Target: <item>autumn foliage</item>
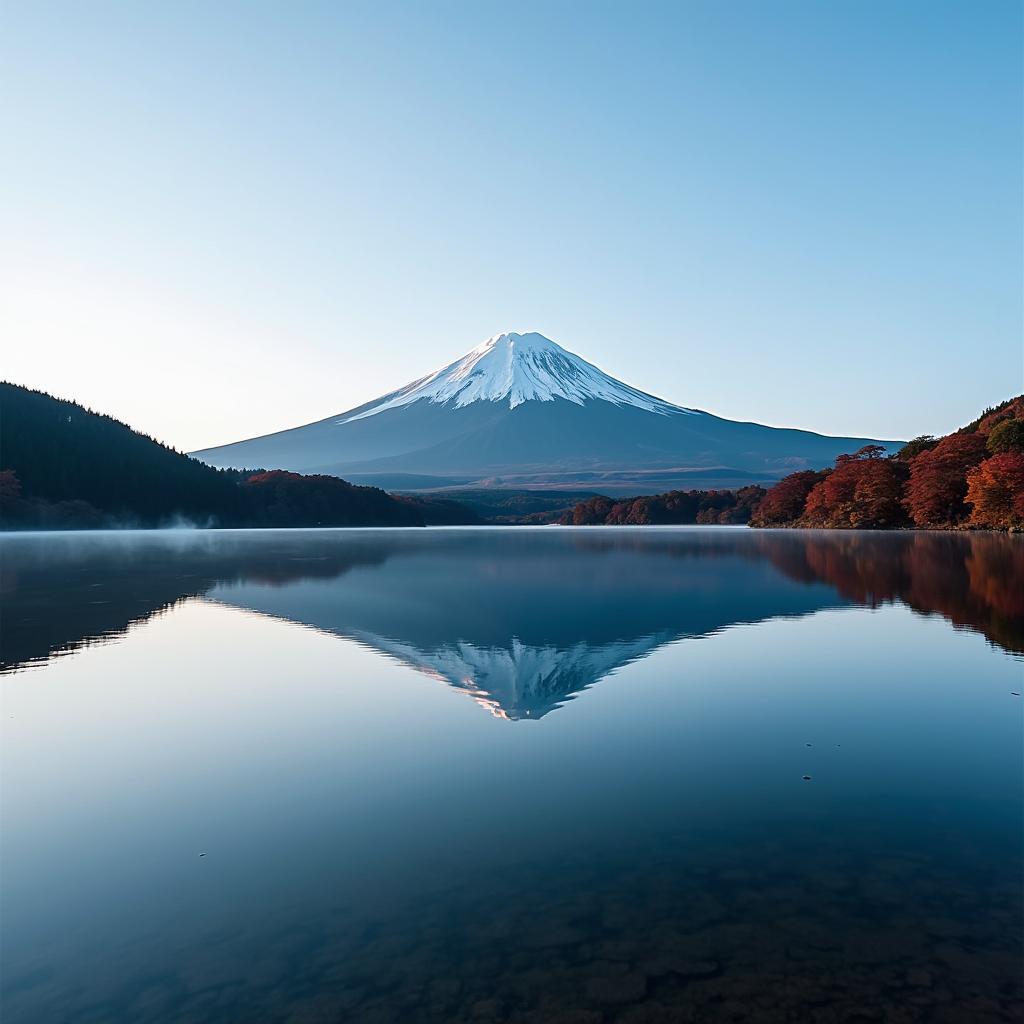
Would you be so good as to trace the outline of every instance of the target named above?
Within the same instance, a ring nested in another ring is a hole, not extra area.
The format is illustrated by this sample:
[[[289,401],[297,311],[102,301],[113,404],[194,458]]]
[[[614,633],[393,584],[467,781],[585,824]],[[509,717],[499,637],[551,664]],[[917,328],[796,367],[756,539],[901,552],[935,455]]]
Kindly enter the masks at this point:
[[[885,449],[877,445],[868,445],[853,454],[838,456],[834,470],[825,476],[809,493],[804,507],[804,520],[809,525],[836,528],[887,528],[905,525],[907,518],[902,502],[903,481],[906,473],[905,467],[895,459],[886,457]]]
[[[1024,451],[1006,451],[993,456],[972,469],[967,476],[966,503],[971,506],[970,525],[998,529],[1024,529]]]
[[[746,523],[758,527],[798,527],[848,529],[887,529],[902,528],[941,529],[978,528],[1008,530],[1024,529],[1024,399],[1022,395],[986,412],[973,423],[945,437],[918,436],[892,456],[880,445],[867,445],[856,452],[839,456],[833,468],[793,472],[766,491],[752,486],[735,491],[682,491],[617,500],[603,496],[590,497],[566,512],[559,521],[568,525],[633,525],[687,523]]]
[[[907,527],[943,529],[972,527],[994,529],[1024,529],[1024,396],[1007,401],[957,432],[938,439],[924,436],[913,440],[892,457],[879,446],[870,445],[853,454],[839,456],[834,468],[816,473],[805,471],[791,474],[770,489],[753,514],[751,526],[789,526],[857,529]]]
[[[755,484],[735,490],[708,490],[672,491],[661,494],[616,500],[600,495],[586,499],[565,512],[559,521],[563,525],[655,525],[700,524],[734,525],[747,523],[758,504],[766,495],[765,489]]]
[[[961,524],[969,517],[970,510],[965,503],[967,491],[967,473],[987,457],[986,435],[976,433],[957,433],[946,436],[934,447],[917,455],[909,464],[910,477],[906,489],[906,506],[916,526],[927,528]]]
[[[752,526],[783,526],[792,524],[803,516],[807,498],[816,485],[826,477],[827,471],[801,471],[789,475],[770,489],[759,504],[752,520]]]

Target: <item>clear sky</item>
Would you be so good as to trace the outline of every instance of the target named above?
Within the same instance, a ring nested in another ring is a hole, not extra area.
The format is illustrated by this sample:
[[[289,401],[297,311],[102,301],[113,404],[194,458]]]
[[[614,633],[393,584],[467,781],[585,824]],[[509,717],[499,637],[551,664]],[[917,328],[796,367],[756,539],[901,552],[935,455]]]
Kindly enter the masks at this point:
[[[226,442],[336,414],[435,369],[500,331],[538,330],[629,383],[676,402],[727,416],[838,433],[895,438],[954,429],[1022,385],[1022,14],[1017,0],[976,2],[540,2],[50,3],[7,3],[0,17],[0,376],[82,401],[186,450]]]

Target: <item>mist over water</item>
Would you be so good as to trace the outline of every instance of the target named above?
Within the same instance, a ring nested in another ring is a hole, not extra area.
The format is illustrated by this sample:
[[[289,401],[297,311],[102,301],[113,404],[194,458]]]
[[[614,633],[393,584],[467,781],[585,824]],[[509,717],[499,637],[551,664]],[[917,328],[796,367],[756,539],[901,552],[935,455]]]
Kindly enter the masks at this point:
[[[5,1021],[480,1021],[817,1020],[871,1006],[895,1020],[1014,1020],[1021,1007],[1021,688],[1023,544],[1009,536],[623,528],[609,529],[184,532],[8,536],[0,540],[3,697],[3,1008]]]

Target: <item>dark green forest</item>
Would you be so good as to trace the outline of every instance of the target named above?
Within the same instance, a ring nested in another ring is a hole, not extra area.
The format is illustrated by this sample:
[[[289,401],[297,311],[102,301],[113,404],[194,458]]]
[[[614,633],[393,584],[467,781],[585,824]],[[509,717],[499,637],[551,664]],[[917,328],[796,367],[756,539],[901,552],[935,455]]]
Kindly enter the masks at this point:
[[[333,476],[303,476],[285,472],[217,470],[136,431],[120,421],[38,391],[4,382],[0,384],[0,523],[4,529],[146,527],[185,524],[213,527],[311,526],[419,526],[436,523],[478,523],[476,515],[452,502],[433,499],[397,498],[377,488],[354,485]]]

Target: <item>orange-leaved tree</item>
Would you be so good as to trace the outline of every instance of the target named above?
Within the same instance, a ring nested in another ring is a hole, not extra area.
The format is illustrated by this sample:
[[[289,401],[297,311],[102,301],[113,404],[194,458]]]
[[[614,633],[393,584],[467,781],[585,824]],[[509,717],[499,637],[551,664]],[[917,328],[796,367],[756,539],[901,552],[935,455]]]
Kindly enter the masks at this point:
[[[1024,528],[1024,451],[1005,451],[993,456],[971,470],[967,477],[966,503],[971,506],[970,525],[997,529]]]

